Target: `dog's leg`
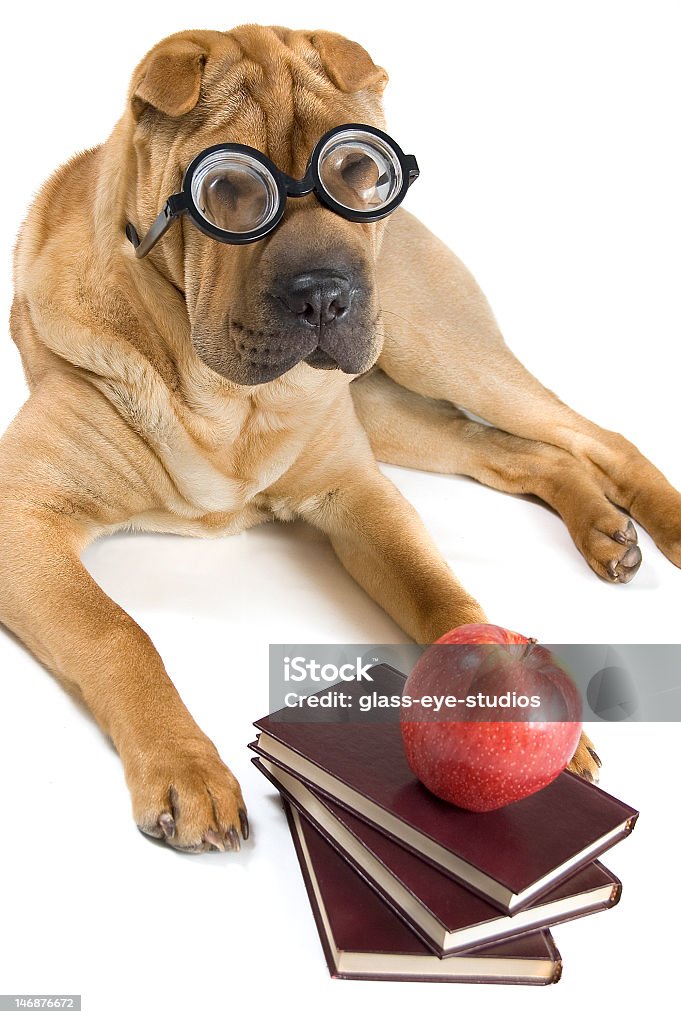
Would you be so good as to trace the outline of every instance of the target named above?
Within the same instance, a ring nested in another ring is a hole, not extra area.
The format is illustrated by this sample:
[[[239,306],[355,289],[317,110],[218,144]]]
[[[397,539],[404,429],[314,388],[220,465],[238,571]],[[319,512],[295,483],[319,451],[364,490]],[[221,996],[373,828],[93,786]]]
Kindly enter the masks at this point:
[[[361,464],[343,464],[340,457],[338,463],[331,468],[325,482],[315,492],[293,500],[300,515],[325,533],[344,567],[372,598],[389,613],[408,635],[420,643],[430,643],[457,625],[487,621],[483,611],[455,577],[432,541],[414,509],[370,459]]]
[[[368,435],[376,458],[381,461],[432,472],[467,475],[487,485],[509,493],[537,495],[563,518],[577,547],[593,570],[602,578],[624,582],[632,578],[642,561],[636,541],[636,532],[629,518],[612,505],[582,462],[563,449],[543,442],[531,441],[473,421],[449,403],[425,398],[398,385],[381,371],[377,371],[352,383],[352,391],[355,407]]]
[[[78,555],[99,527],[109,528],[154,505],[162,475],[149,450],[93,388],[64,380],[39,388],[22,409],[0,443],[0,618],[71,691],[81,698],[119,751],[132,798],[134,816],[139,829],[184,850],[235,849],[249,828],[238,783],[186,709],[147,634],[96,585],[83,566]],[[102,806],[103,836],[110,824]]]
[[[376,469],[365,468],[360,473],[356,465],[337,468],[334,477],[336,484],[298,503],[301,515],[327,534],[338,557],[350,574],[377,603],[382,606],[409,635],[419,643],[431,643],[450,629],[462,624],[487,621],[480,606],[468,595],[440,555],[412,507],[394,486]],[[591,781],[597,780],[599,761],[586,734],[582,734],[579,746],[569,768]],[[338,479],[345,481],[341,486],[336,485]]]
[[[600,427],[570,409],[524,368],[505,344],[486,301],[472,276],[455,256],[417,220],[404,211],[397,211],[388,223],[378,268],[381,303],[385,316],[385,345],[378,365],[396,382],[421,395],[456,403],[512,435],[534,441],[545,442],[573,455],[609,502],[623,508],[651,534],[660,549],[676,564],[681,566],[681,496],[646,458],[624,437]],[[627,574],[605,577],[624,582]]]

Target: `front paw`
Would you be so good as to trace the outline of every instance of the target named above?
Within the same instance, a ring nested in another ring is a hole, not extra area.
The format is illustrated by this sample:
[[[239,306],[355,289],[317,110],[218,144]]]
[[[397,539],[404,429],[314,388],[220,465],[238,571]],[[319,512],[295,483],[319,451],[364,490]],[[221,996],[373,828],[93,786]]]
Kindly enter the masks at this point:
[[[594,748],[593,744],[587,735],[582,732],[578,746],[572,759],[568,765],[568,770],[593,783],[597,783],[599,779],[599,770],[602,763]]]
[[[136,751],[125,763],[126,778],[131,793],[134,819],[140,831],[184,852],[199,853],[213,850],[235,851],[240,849],[240,840],[248,838],[249,828],[246,810],[238,781],[220,758],[216,748],[206,736],[145,751]]]

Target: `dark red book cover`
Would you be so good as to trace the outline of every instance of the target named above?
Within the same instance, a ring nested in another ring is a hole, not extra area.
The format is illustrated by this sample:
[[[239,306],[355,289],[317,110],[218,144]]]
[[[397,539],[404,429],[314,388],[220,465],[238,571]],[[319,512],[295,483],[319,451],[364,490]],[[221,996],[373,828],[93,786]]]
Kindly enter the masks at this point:
[[[512,917],[501,912],[480,896],[467,889],[344,808],[311,789],[276,765],[265,766],[257,757],[253,762],[265,776],[321,833],[348,862],[406,922],[438,956],[448,956],[495,941],[608,909],[619,901],[622,889],[619,879],[597,862],[588,865]]]
[[[349,719],[347,711],[339,707],[335,721],[327,708],[318,717],[308,709],[306,721],[286,708],[254,723],[262,733],[251,749],[290,771],[434,864],[510,914],[629,834],[637,818],[637,810],[566,771],[543,790],[506,807],[483,813],[463,810],[432,795],[411,772],[404,753],[399,722]],[[380,665],[371,669],[373,690],[393,692],[406,678],[388,666]],[[351,682],[332,687],[326,692],[343,690],[357,700],[370,684]]]
[[[442,959],[434,956],[415,934],[388,907],[308,821],[284,801],[288,821],[319,934],[331,976],[339,978],[371,980],[433,981],[545,985],[559,981],[562,968],[560,956],[548,931],[540,931],[485,947],[477,951]]]

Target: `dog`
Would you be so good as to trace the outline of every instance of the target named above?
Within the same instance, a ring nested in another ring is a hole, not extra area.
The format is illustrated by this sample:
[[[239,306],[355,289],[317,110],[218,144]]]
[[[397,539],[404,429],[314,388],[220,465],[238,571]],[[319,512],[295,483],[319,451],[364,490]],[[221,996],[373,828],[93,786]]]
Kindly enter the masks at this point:
[[[484,612],[453,575],[411,507],[378,468],[377,460],[439,473],[464,474],[509,493],[537,495],[559,513],[588,565],[607,582],[627,583],[642,562],[633,520],[643,525],[670,560],[681,566],[681,497],[629,441],[580,417],[540,384],[507,349],[486,300],[463,264],[416,219],[399,208],[379,221],[349,221],[310,194],[291,197],[277,229],[250,245],[224,245],[183,221],[168,230],[144,259],[136,258],[134,229],[150,226],[198,152],[229,141],[263,152],[290,180],[299,181],[320,138],[341,124],[385,127],[381,97],[388,77],[360,45],[333,33],[246,25],[229,32],[181,32],[162,41],[142,60],[133,75],[125,112],[104,145],[78,155],[48,181],[31,208],[17,244],[11,326],[31,393],[0,443],[0,618],[90,711],[120,753],[138,829],[182,851],[237,850],[249,832],[240,786],[183,704],[147,634],[88,576],[79,556],[89,541],[125,527],[210,537],[234,533],[266,520],[301,518],[325,533],[345,568],[415,641],[428,644],[455,626],[485,621]],[[597,779],[599,759],[584,734],[570,768],[588,779]]]

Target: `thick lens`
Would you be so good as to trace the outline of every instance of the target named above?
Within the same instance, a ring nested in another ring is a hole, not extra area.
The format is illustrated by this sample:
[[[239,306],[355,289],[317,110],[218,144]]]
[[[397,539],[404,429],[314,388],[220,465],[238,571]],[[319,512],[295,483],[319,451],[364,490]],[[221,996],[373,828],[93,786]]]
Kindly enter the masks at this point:
[[[199,165],[192,176],[191,193],[196,206],[206,220],[219,229],[235,233],[250,233],[261,229],[274,217],[279,205],[279,192],[275,181],[269,169],[249,154],[236,151],[220,150],[207,156]]]
[[[401,190],[403,179],[400,162],[392,147],[377,136],[360,130],[349,129],[332,137],[323,148],[319,156],[318,171],[320,180],[324,188],[336,202],[349,209],[359,213],[374,213],[391,203]]]

